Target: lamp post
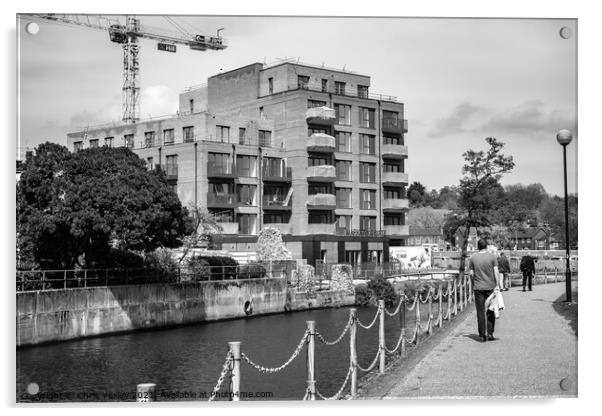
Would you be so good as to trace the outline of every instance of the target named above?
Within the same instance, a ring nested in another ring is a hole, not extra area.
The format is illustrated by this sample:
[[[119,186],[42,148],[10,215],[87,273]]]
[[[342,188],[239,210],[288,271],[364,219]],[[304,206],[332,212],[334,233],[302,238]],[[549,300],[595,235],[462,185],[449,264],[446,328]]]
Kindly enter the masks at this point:
[[[573,137],[571,131],[564,129],[557,131],[556,139],[563,148],[564,179],[564,190],[565,220],[565,237],[566,259],[565,281],[566,287],[566,302],[571,302],[572,300],[571,280],[570,261],[569,231],[568,216],[568,202],[567,179],[566,147],[571,142]]]

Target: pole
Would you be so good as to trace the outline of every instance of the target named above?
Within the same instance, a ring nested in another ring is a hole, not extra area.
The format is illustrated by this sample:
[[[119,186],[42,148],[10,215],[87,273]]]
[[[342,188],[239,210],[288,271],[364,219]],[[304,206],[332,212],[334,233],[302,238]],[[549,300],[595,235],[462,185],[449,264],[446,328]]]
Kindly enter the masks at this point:
[[[415,345],[419,345],[420,321],[421,321],[420,314],[420,292],[416,290],[415,295],[416,299],[415,300],[415,318],[416,332],[416,336]]]
[[[241,376],[240,371],[241,354],[240,347],[240,342],[229,342],[229,347],[232,354],[233,361],[231,365],[231,401],[240,401],[240,380]]]
[[[443,323],[442,312],[442,295],[443,297],[442,290],[442,283],[440,282],[438,287],[439,293],[438,304],[439,302],[438,309],[438,324],[439,328],[441,328]]]
[[[457,297],[458,282],[456,278],[454,278],[454,284],[453,282],[454,290],[454,315],[455,317],[458,313],[458,295]]]
[[[452,301],[452,283],[449,279],[448,282],[448,291],[447,310],[447,316],[448,322],[451,321]]]
[[[464,310],[463,309],[463,287],[464,277],[465,275],[463,274],[460,279],[459,286],[458,285],[460,292],[459,296],[460,306],[460,311]]]
[[[306,366],[307,374],[306,376],[308,393],[308,400],[315,400],[315,360],[315,321],[306,321],[308,333],[307,348]]]
[[[432,288],[429,288],[429,292],[427,293],[428,299],[428,308],[429,312],[427,328],[427,333],[430,335],[432,332],[432,320],[433,316],[432,311],[432,297],[431,292],[432,294]]]
[[[156,384],[152,383],[146,383],[142,384],[137,384],[137,391],[136,402],[151,402],[155,401],[155,390]]]
[[[566,147],[566,143],[563,146],[563,154],[564,176],[564,191],[565,221],[565,237],[566,259],[565,281],[566,285],[566,302],[571,302],[572,300],[571,278],[570,263],[569,224],[568,209],[568,199],[567,176]]]
[[[351,377],[351,394],[352,398],[355,398],[357,394],[357,361],[356,338],[356,308],[352,308],[350,311],[350,318],[351,322],[350,331],[350,355]]]
[[[379,327],[379,352],[380,356],[379,371],[380,374],[384,374],[385,370],[385,311],[384,313],[385,307],[385,303],[382,299],[378,301],[379,307],[380,316]]]
[[[401,355],[404,356],[405,354],[405,349],[406,347],[405,342],[406,316],[405,293],[404,291],[401,296],[400,303],[401,301],[400,312],[400,327],[402,340],[401,343]]]

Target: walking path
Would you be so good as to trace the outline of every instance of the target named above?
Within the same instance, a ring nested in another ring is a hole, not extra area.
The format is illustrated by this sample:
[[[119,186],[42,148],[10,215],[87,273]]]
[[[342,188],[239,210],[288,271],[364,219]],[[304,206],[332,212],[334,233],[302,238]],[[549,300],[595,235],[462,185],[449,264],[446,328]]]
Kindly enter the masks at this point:
[[[458,325],[411,370],[396,369],[389,377],[398,378],[389,390],[380,392],[383,399],[416,398],[487,397],[577,397],[577,337],[571,329],[567,321],[554,310],[553,303],[564,293],[565,283],[535,285],[532,292],[522,292],[522,288],[515,287],[503,293],[506,308],[496,322],[495,336],[497,340],[482,343],[478,341],[476,315],[474,307]]]

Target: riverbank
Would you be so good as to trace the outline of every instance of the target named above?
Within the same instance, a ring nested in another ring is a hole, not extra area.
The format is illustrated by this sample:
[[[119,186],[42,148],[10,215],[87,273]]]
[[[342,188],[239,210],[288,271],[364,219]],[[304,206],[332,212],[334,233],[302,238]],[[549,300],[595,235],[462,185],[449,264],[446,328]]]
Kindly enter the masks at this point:
[[[95,287],[23,292],[17,292],[17,347],[117,333],[239,318],[293,311],[355,305],[355,295],[339,291],[320,291],[310,296],[290,288],[285,278],[252,279],[229,281],[201,282]]]

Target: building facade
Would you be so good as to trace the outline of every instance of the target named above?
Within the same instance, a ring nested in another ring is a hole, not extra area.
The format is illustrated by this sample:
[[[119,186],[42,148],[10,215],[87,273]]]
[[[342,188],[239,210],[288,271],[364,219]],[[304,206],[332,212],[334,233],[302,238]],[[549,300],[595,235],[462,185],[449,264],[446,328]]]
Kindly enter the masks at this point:
[[[308,65],[285,62],[272,66],[257,63],[210,77],[206,85],[189,89],[180,95],[179,112],[175,116],[129,124],[101,126],[67,135],[70,150],[103,145],[129,147],[148,163],[149,168],[162,167],[184,205],[205,207],[220,218],[224,231],[220,238],[222,248],[235,251],[253,251],[259,230],[267,226],[279,228],[289,249],[296,258],[306,258],[311,265],[318,259],[327,263],[348,262],[388,261],[388,245],[405,245],[409,232],[406,222],[408,174],[404,170],[408,152],[404,139],[407,128],[403,105],[393,97],[371,95],[369,76]]]

